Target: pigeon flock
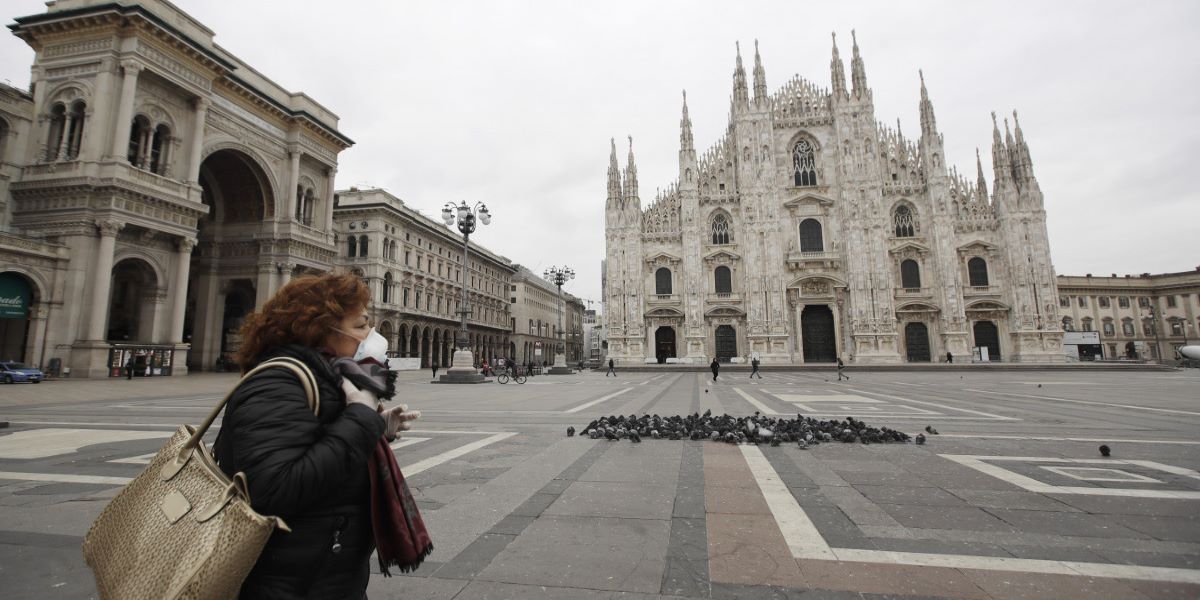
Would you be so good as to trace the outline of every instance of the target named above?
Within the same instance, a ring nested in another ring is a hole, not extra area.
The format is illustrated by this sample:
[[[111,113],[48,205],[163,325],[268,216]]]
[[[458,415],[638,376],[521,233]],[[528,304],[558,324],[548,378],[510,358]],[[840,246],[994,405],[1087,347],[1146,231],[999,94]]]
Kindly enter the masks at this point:
[[[839,441],[845,443],[905,443],[911,440],[908,434],[886,427],[876,428],[850,416],[842,420],[820,420],[798,414],[793,418],[778,418],[764,416],[757,412],[750,416],[738,417],[726,414],[714,416],[710,409],[702,414],[662,416],[656,414],[601,417],[591,422],[580,431],[580,437],[615,441],[626,439],[639,444],[642,438],[673,440],[707,440],[738,444],[742,443],[778,445],[795,442],[801,449],[824,442]],[[570,426],[567,431],[568,438],[575,435],[576,429]],[[918,443],[923,443],[924,436],[918,435]]]

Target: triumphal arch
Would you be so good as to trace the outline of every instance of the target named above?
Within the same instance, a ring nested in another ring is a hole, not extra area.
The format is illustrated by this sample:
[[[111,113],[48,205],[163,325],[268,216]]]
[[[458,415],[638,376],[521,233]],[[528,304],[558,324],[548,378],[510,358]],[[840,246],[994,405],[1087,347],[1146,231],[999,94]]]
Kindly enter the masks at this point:
[[[353,142],[338,130],[338,116],[301,92],[289,92],[214,43],[213,32],[166,1],[101,3],[85,0],[57,0],[42,14],[18,18],[9,28],[35,50],[30,91],[8,89],[0,111],[5,169],[0,245],[0,276],[26,297],[26,318],[8,322],[0,333],[3,352],[25,362],[69,368],[72,376],[113,376],[132,360],[137,375],[175,374],[218,366],[239,343],[237,329],[244,317],[296,273],[329,270],[336,252],[331,225],[337,156]]]

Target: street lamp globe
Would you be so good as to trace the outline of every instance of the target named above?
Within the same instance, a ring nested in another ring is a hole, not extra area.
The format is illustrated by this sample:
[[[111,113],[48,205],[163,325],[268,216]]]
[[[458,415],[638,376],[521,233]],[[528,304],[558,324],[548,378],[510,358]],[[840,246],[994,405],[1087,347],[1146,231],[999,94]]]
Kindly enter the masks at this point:
[[[469,346],[470,342],[468,333],[467,318],[471,311],[469,304],[467,290],[468,272],[470,271],[469,254],[469,235],[475,231],[478,214],[478,221],[485,225],[490,224],[490,214],[485,204],[480,201],[472,207],[463,201],[456,205],[451,201],[442,208],[442,218],[447,226],[454,226],[456,219],[458,228],[463,236],[463,248],[461,294],[459,313],[461,318],[460,328],[455,337],[456,350],[453,355],[453,364],[440,379],[441,383],[481,383],[487,380],[474,367],[474,358]]]

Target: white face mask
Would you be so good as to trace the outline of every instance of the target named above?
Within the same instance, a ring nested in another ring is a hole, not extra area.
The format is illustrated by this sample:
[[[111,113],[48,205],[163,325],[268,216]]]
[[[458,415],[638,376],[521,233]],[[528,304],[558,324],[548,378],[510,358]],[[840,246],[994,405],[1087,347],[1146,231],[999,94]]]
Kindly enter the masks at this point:
[[[360,342],[355,354],[353,360],[357,362],[369,358],[374,359],[382,364],[386,364],[387,353],[389,344],[386,338],[380,334],[372,327],[366,338]],[[341,332],[346,335],[350,335],[349,333]]]

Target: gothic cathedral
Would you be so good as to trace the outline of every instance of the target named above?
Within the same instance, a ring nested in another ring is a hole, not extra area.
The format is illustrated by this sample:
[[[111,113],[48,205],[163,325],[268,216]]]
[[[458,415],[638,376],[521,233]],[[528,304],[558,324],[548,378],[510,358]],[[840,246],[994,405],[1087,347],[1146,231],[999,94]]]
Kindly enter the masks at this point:
[[[614,142],[608,172],[604,298],[610,357],[619,363],[670,362],[697,363],[757,355],[764,364],[851,362],[867,364],[956,360],[1047,362],[1063,360],[1054,269],[1050,257],[1043,199],[1015,111],[1011,131],[1006,117],[1002,136],[993,112],[992,187],[990,195],[979,158],[974,183],[945,165],[943,145],[922,76],[920,92],[920,136],[915,142],[878,121],[856,39],[853,46],[849,89],[835,39],[831,64],[831,91],[798,76],[770,96],[756,42],[751,95],[739,50],[736,61],[730,119],[726,133],[704,153],[695,151],[685,92],[681,122],[678,179],[642,209],[632,146],[624,170],[619,167]]]

